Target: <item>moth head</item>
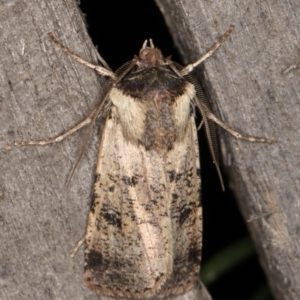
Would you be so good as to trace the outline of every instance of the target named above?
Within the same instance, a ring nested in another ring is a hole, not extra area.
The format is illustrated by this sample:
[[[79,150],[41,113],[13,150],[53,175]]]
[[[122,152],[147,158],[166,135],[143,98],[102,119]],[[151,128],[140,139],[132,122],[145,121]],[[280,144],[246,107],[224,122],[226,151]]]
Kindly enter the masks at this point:
[[[152,39],[149,40],[149,41],[150,47],[147,46],[148,42],[148,40],[145,40],[138,56],[135,57],[136,63],[137,66],[141,68],[147,68],[152,67],[165,65],[166,63],[164,58],[160,50],[154,46]]]

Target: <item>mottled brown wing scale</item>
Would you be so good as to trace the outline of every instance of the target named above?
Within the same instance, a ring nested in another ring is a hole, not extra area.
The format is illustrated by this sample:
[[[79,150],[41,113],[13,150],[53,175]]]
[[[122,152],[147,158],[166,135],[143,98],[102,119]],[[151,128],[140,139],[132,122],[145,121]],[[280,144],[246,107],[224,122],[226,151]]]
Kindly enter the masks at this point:
[[[172,274],[166,283],[164,288],[167,293],[170,289],[172,294],[178,294],[186,292],[193,287],[199,278],[202,243],[202,211],[200,187],[201,187],[200,170],[199,153],[197,132],[193,114],[189,121],[185,138],[180,144],[175,144],[174,149],[169,152],[167,161],[166,168],[170,181],[170,195],[172,196],[171,205],[172,232],[173,238],[173,269]]]
[[[170,197],[167,190],[167,183],[163,167],[162,159],[157,153],[145,151],[142,147],[137,147],[124,139],[121,126],[117,119],[115,108],[112,108],[111,117],[107,120],[101,145],[99,161],[96,172],[97,178],[94,189],[94,204],[89,216],[85,253],[86,257],[85,273],[84,277],[88,286],[103,294],[118,297],[144,298],[158,290],[172,271],[172,246],[170,206]]]
[[[199,189],[200,185],[197,134],[192,115],[184,139],[165,156],[153,151],[147,151],[141,146],[137,147],[125,139],[114,106],[110,117],[106,122],[99,155],[94,192],[94,201],[89,217],[87,232],[85,256],[85,279],[88,286],[104,295],[140,299],[147,298],[155,295],[162,298],[170,294],[181,293],[193,287],[198,277],[200,260],[202,228],[202,215]]]

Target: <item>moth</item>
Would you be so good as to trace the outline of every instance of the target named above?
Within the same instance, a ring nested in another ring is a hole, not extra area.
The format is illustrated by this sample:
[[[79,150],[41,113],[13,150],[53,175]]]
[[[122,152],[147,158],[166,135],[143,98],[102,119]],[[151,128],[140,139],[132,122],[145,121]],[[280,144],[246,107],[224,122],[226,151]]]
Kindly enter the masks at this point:
[[[225,40],[233,30],[233,25],[207,53],[194,63],[184,67],[172,61],[170,57],[164,57],[159,49],[154,46],[152,41],[145,41],[138,55],[114,72],[106,68],[88,63],[73,53],[50,34],[51,39],[65,52],[75,60],[109,78],[99,103],[86,119],[68,131],[52,139],[37,141],[17,142],[16,145],[43,145],[60,141],[88,124],[91,132],[99,115],[107,114],[98,156],[92,204],[88,218],[86,233],[71,254],[73,256],[82,243],[86,243],[85,254],[84,279],[88,287],[103,295],[136,299],[142,299],[154,297],[161,298],[186,292],[195,286],[199,276],[202,244],[202,219],[200,166],[197,133],[197,127],[204,126],[210,151],[223,187],[223,183],[218,163],[215,133],[215,123],[236,137],[250,141],[273,143],[266,138],[256,138],[242,135],[225,124],[213,114],[199,85],[190,74],[192,70],[213,53]],[[195,108],[200,112],[202,122],[197,126],[195,120]]]

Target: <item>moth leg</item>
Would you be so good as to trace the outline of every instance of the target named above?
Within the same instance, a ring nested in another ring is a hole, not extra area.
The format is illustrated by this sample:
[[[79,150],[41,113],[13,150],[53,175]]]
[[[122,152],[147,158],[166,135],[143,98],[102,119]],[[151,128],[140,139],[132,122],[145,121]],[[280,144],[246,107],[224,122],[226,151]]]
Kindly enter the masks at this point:
[[[85,241],[86,239],[87,234],[85,234],[84,237],[83,237],[79,240],[77,244],[74,248],[70,254],[70,258],[71,257],[73,258],[76,254],[78,250]]]
[[[91,123],[94,119],[95,112],[93,111],[89,116],[80,123],[69,130],[53,138],[46,140],[26,141],[15,142],[14,144],[15,146],[34,145],[45,145],[53,143],[56,143],[61,141],[67,137],[80,129],[85,126]]]
[[[202,127],[204,123],[204,120],[202,120],[197,129],[198,130],[200,130]]]
[[[250,142],[258,142],[272,144],[276,143],[276,141],[265,138],[256,137],[243,135],[230,127],[226,124],[224,123],[213,114],[209,112],[207,112],[206,115],[206,117],[214,122],[224,129],[232,135],[237,138],[246,140]]]
[[[92,123],[89,127],[88,133],[87,133],[85,138],[84,141],[83,146],[78,157],[76,162],[72,169],[66,185],[67,188],[69,188],[69,185],[77,167],[85,151],[92,134],[93,130],[93,125]]]
[[[234,27],[232,24],[227,31],[225,33],[220,39],[219,41],[215,43],[211,49],[198,60],[195,62],[184,67],[180,72],[181,75],[184,76],[188,74],[196,67],[205,60],[213,54],[225,41],[231,33],[233,31]]]
[[[49,36],[55,44],[56,44],[68,55],[76,61],[98,72],[99,74],[110,77],[110,78],[117,79],[117,78],[114,72],[111,71],[98,65],[95,65],[88,62],[76,55],[72,52],[66,47],[56,39],[52,33],[48,33]]]

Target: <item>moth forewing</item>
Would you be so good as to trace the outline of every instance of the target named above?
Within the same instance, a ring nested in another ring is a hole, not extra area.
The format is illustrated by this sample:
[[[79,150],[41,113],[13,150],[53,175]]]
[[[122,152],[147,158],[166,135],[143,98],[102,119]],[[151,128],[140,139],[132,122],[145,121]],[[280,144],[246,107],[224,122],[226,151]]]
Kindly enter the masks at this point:
[[[183,293],[193,287],[199,278],[202,243],[202,217],[200,165],[197,132],[194,116],[190,114],[188,125],[186,129],[184,137],[181,142],[176,143],[174,148],[168,154],[166,169],[170,179],[170,194],[172,198],[171,206],[173,246],[174,247],[173,256],[173,272],[168,281],[166,286],[171,288],[172,294],[178,294]]]
[[[125,297],[143,298],[159,289],[170,275],[172,271],[172,249],[171,218],[169,210],[170,198],[168,194],[166,178],[164,172],[161,157],[154,152],[147,151],[142,147],[137,147],[124,138],[122,127],[115,106],[111,112],[111,117],[106,122],[96,173],[93,205],[89,217],[87,232],[87,242],[85,254],[85,279],[89,287],[103,294],[114,296]],[[95,266],[95,261],[99,262]]]

